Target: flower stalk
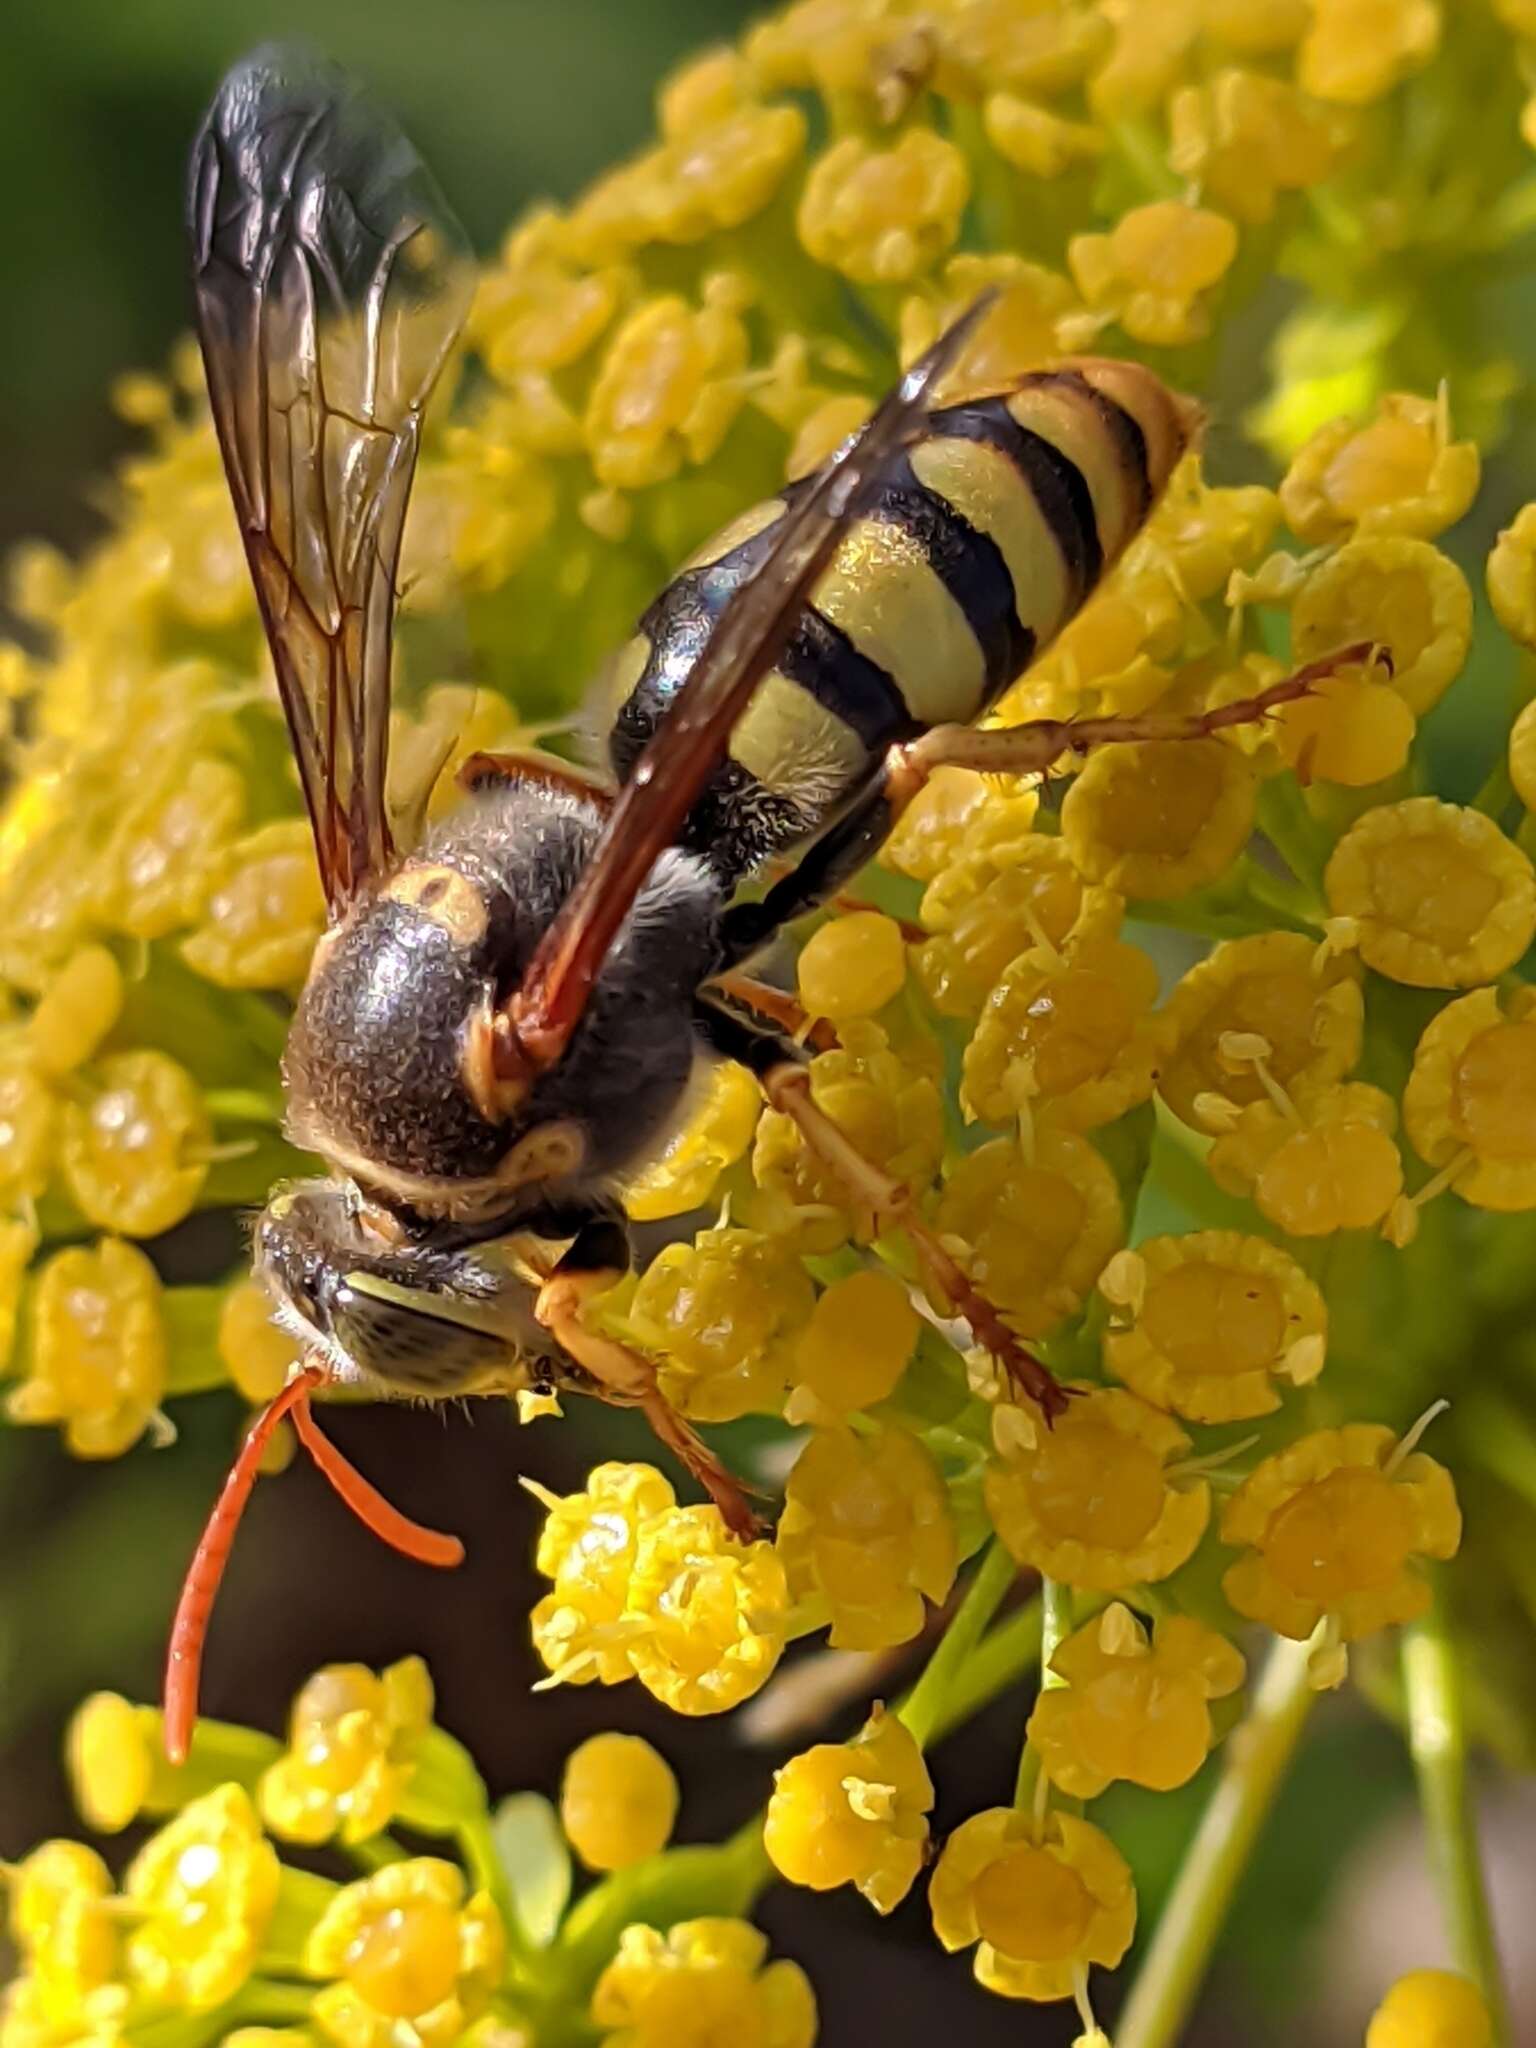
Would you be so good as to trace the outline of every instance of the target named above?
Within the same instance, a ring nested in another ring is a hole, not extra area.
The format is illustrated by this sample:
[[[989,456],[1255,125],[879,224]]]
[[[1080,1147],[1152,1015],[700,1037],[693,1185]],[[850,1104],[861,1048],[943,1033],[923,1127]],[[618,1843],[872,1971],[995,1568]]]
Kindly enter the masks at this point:
[[[1490,2048],[1509,2048],[1511,2037],[1509,2007],[1479,1843],[1474,1791],[1469,1781],[1463,1686],[1443,1591],[1428,1615],[1405,1632],[1401,1656],[1409,1746],[1415,1770],[1430,1864],[1441,1905],[1447,1941],[1455,1966],[1479,1987],[1492,2024]]]

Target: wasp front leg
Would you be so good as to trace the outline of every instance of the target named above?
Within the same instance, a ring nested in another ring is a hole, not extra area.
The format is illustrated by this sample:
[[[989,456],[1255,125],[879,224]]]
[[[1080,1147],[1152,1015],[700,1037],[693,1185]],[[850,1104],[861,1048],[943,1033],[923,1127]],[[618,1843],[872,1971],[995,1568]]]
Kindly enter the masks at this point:
[[[639,1408],[660,1441],[706,1489],[733,1535],[750,1541],[762,1532],[742,1483],[715,1455],[660,1391],[655,1364],[640,1353],[589,1326],[583,1317],[587,1304],[618,1283],[629,1269],[628,1242],[623,1227],[606,1218],[585,1227],[546,1278],[534,1301],[534,1318],[593,1380],[601,1396],[615,1404]]]
[[[1025,1347],[919,1212],[913,1191],[861,1154],[837,1123],[813,1100],[809,1070],[795,1041],[754,1025],[704,995],[698,1009],[699,1023],[717,1049],[749,1068],[758,1079],[769,1105],[792,1121],[810,1153],[883,1228],[905,1233],[931,1285],[969,1325],[976,1339],[1004,1368],[1015,1389],[1037,1404],[1049,1420],[1064,1410],[1069,1396],[1046,1366]]]

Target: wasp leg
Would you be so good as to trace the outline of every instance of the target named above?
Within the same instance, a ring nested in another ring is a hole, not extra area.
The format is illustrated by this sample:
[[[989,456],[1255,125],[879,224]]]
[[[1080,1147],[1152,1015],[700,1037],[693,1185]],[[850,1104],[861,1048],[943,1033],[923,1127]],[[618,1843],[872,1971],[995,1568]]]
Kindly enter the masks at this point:
[[[839,817],[805,849],[795,868],[773,883],[761,900],[730,905],[722,920],[722,969],[728,972],[764,949],[794,919],[840,896],[845,886],[880,849],[908,805],[940,765],[1008,775],[1043,774],[1066,754],[1086,754],[1097,746],[1125,740],[1183,740],[1208,737],[1225,728],[1262,721],[1284,704],[1309,695],[1316,685],[1346,666],[1373,661],[1390,667],[1384,649],[1360,641],[1340,649],[1249,697],[1193,715],[1148,712],[1134,717],[1033,721],[1022,726],[981,729],[957,725],[940,726],[890,750]]]
[[[616,794],[610,786],[583,773],[581,769],[554,756],[537,753],[479,751],[468,756],[460,766],[455,778],[460,788],[469,794],[513,782],[531,783],[578,797],[606,812],[612,807]]]
[[[896,792],[891,801],[905,805],[938,766],[957,766],[982,772],[1018,775],[1044,772],[1065,754],[1087,754],[1098,746],[1125,741],[1175,741],[1207,738],[1226,728],[1261,722],[1284,705],[1310,695],[1317,685],[1347,666],[1380,662],[1391,667],[1384,651],[1367,641],[1346,646],[1249,696],[1198,713],[1148,713],[1075,720],[1039,720],[1018,727],[981,729],[955,725],[935,727],[917,740],[898,747],[889,775]]]
[[[640,1408],[655,1434],[707,1491],[734,1536],[749,1541],[763,1532],[739,1479],[721,1462],[660,1391],[653,1362],[623,1344],[587,1327],[581,1316],[586,1301],[615,1284],[624,1269],[569,1263],[583,1242],[579,1240],[549,1275],[534,1302],[534,1316],[566,1353],[592,1377],[603,1397],[617,1404]]]
[[[862,1156],[838,1125],[812,1099],[809,1073],[798,1046],[776,1034],[757,1028],[703,996],[696,1011],[698,1022],[716,1048],[742,1063],[756,1075],[770,1106],[792,1119],[811,1154],[886,1228],[900,1230],[907,1236],[930,1282],[969,1325],[976,1340],[1001,1364],[1015,1388],[1037,1404],[1048,1420],[1065,1410],[1069,1396],[1044,1364],[1030,1353],[920,1215],[911,1189]]]
[[[750,1010],[756,1019],[770,1022],[800,1044],[808,1043],[818,1051],[835,1049],[840,1043],[833,1028],[825,1019],[811,1019],[799,1001],[787,991],[743,973],[727,972],[713,977],[708,985],[711,993],[718,993],[735,1008]]]

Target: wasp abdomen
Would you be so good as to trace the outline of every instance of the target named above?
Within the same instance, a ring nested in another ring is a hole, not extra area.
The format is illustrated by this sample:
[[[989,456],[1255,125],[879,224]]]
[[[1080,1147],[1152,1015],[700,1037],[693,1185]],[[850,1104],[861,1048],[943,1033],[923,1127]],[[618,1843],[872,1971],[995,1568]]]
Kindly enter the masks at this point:
[[[868,775],[888,746],[936,724],[974,721],[1074,614],[1144,521],[1189,440],[1191,411],[1141,365],[1085,358],[1022,378],[1005,390],[933,412],[925,435],[890,464],[864,514],[850,526],[772,670],[733,731],[728,757],[690,817],[683,841],[732,880],[815,829]],[[730,596],[759,566],[796,494],[793,488],[729,526],[691,561],[651,608],[620,658],[618,688],[625,692],[609,741],[616,772],[624,776],[668,709]]]

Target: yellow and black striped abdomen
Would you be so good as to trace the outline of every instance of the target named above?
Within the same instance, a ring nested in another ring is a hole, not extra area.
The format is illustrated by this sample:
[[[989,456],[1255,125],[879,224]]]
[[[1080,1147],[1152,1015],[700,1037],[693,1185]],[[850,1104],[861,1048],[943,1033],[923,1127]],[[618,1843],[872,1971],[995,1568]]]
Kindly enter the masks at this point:
[[[933,412],[927,433],[886,468],[865,512],[850,525],[774,669],[733,731],[729,755],[689,821],[685,840],[733,879],[803,838],[870,774],[888,746],[936,724],[973,721],[1073,616],[1149,513],[1189,438],[1192,411],[1140,365],[1084,358],[1022,378],[1008,388]],[[799,486],[734,522],[694,558],[652,606],[619,662],[620,707],[609,743],[621,779],[666,713],[732,592],[758,569]]]

